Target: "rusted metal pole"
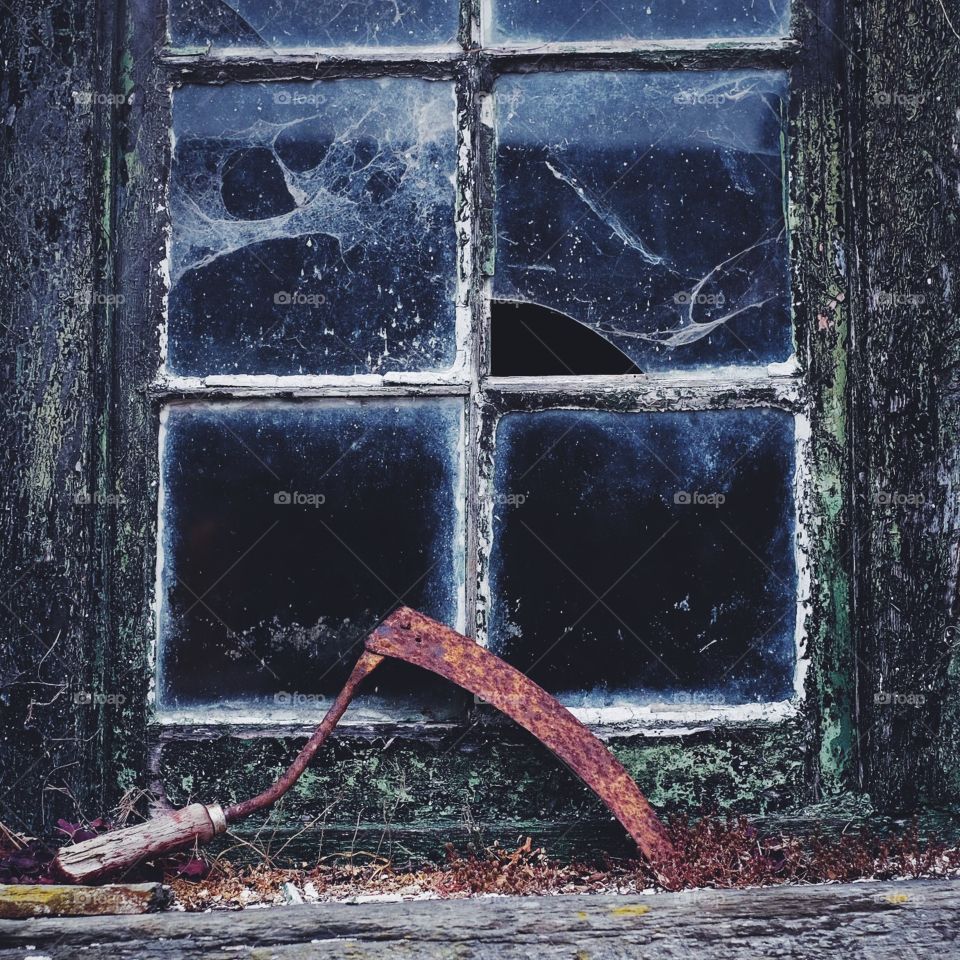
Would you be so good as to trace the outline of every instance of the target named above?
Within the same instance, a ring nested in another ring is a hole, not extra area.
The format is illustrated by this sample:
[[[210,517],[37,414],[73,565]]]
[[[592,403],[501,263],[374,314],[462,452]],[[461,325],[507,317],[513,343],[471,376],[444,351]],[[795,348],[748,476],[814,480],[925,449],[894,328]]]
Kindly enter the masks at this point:
[[[345,684],[314,734],[282,776],[267,789],[256,796],[243,802],[227,807],[225,811],[226,822],[231,823],[272,805],[296,782],[316,753],[326,740],[347,708],[362,681],[382,662],[383,656],[365,650],[358,660]]]
[[[645,857],[666,878],[675,859],[675,851],[660,820],[629,774],[603,743],[552,696],[531,679],[472,640],[410,608],[399,608],[370,635],[365,646],[368,651],[402,660],[439,674],[487,701],[538,738],[595,792],[629,833]]]

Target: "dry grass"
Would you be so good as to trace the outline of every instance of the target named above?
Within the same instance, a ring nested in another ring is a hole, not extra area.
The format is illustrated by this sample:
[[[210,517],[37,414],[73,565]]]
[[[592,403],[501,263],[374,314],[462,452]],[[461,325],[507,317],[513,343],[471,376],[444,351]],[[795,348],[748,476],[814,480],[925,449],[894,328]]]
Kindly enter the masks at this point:
[[[478,855],[462,855],[448,845],[446,864],[414,870],[396,869],[389,861],[371,854],[324,859],[313,869],[285,870],[265,865],[241,868],[218,859],[203,878],[191,879],[176,876],[168,878],[183,909],[198,910],[290,902],[428,897],[457,898],[483,894],[542,895],[565,893],[635,893],[655,888],[655,882],[643,861],[608,861],[596,863],[565,863],[554,861],[529,839],[512,851],[495,846]],[[692,822],[684,818],[674,819],[669,828],[681,859],[677,889],[706,887],[731,888],[789,883],[805,884],[854,880],[960,876],[960,850],[935,841],[921,841],[915,828],[897,837],[883,837],[863,831],[835,838],[760,837],[745,819],[708,816]]]
[[[226,909],[288,902],[429,897],[454,898],[482,895],[546,895],[564,893],[636,893],[656,888],[656,882],[644,861],[604,859],[596,862],[569,862],[553,860],[529,838],[513,850],[492,846],[480,853],[461,853],[448,844],[445,863],[406,870],[373,853],[322,857],[312,869],[281,869],[266,858],[257,866],[241,867],[222,856],[208,863],[198,850],[144,869],[126,879],[158,879],[161,871],[174,890],[179,905],[185,910]],[[836,837],[794,837],[783,834],[761,835],[746,819],[708,815],[697,819],[675,818],[667,825],[678,854],[676,889],[725,888],[909,878],[960,878],[960,849],[936,840],[921,840],[915,826],[897,835],[883,835],[863,829]],[[0,883],[53,883],[49,868],[56,847],[19,835],[0,824]],[[72,843],[108,826],[99,819],[87,825],[60,822],[59,832]]]

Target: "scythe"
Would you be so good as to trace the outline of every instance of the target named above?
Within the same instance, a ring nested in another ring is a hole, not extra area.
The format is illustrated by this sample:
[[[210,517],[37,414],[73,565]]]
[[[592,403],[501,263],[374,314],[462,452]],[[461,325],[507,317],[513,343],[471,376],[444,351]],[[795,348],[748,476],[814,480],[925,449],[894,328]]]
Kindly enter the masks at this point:
[[[364,651],[324,719],[285,773],[260,795],[223,809],[219,804],[196,803],[133,827],[116,830],[61,850],[53,867],[65,879],[80,883],[100,880],[123,873],[142,861],[209,840],[227,830],[228,825],[272,804],[295,783],[339,721],[363,680],[386,658],[401,660],[440,675],[493,705],[541,741],[594,791],[616,817],[661,878],[669,883],[676,855],[661,821],[628,773],[604,745],[560,703],[521,672],[457,632],[409,608],[400,607],[367,637]]]

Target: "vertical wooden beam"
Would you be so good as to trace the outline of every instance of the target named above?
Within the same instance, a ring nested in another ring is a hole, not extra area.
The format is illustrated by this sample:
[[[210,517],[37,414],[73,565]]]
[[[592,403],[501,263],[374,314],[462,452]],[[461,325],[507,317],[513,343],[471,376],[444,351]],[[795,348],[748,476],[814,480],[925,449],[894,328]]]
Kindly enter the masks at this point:
[[[847,271],[846,197],[842,77],[843,49],[836,3],[831,0],[813,0],[795,5],[794,28],[803,48],[792,74],[791,96],[790,205],[794,305],[798,356],[807,373],[810,393],[812,499],[808,521],[811,543],[811,606],[807,617],[811,758],[809,776],[815,795],[823,796],[851,790],[856,786],[856,660],[851,622],[851,574],[853,562],[850,517],[850,444],[848,402],[849,297]]]
[[[960,546],[960,403],[958,377],[960,354],[960,251],[958,91],[960,87],[960,10],[949,0],[854,0],[847,8],[848,82],[851,97],[849,170],[855,217],[854,301],[856,368],[855,413],[858,465],[860,640],[864,665],[862,735],[866,788],[882,810],[904,810],[960,794],[960,749],[957,745],[957,557]]]
[[[16,830],[38,831],[60,816],[94,815],[100,772],[101,706],[110,693],[98,671],[96,652],[104,621],[95,560],[113,509],[103,475],[104,424],[101,416],[109,389],[109,367],[102,363],[115,296],[105,266],[109,235],[110,130],[119,104],[111,85],[111,14],[107,6],[88,0],[40,0],[29,4],[7,4],[0,18],[0,49],[4,65],[0,94],[0,364],[4,386],[0,401],[0,472],[4,478],[0,506],[0,819]]]
[[[155,580],[159,416],[147,390],[159,370],[164,313],[165,281],[159,266],[166,261],[167,225],[165,185],[170,145],[170,92],[158,58],[166,41],[165,4],[150,0],[128,0],[121,4],[118,33],[117,87],[132,94],[132,103],[117,131],[114,161],[116,168],[116,281],[123,298],[117,313],[113,343],[114,399],[111,410],[111,462],[113,482],[122,495],[113,536],[108,575],[112,627],[109,658],[112,685],[124,691],[125,701],[112,706],[106,748],[110,769],[108,788],[114,798],[133,786],[142,786],[146,762],[146,726],[152,677],[152,604]]]

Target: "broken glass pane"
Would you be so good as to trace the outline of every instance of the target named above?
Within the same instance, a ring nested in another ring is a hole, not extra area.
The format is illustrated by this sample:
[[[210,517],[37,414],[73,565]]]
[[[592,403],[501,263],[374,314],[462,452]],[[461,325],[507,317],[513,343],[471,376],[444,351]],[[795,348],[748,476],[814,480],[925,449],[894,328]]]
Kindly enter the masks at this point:
[[[458,0],[258,0],[170,0],[170,30],[173,46],[198,46],[218,48],[259,48],[269,49],[305,47],[317,49],[356,48],[387,48],[417,46],[454,46],[457,38],[459,13]]]
[[[497,138],[497,249],[494,296],[500,300],[530,302],[565,314],[603,333],[644,371],[761,364],[786,360],[792,349],[783,165],[786,75],[778,71],[713,71],[690,73],[549,73],[500,79],[496,86]]]
[[[362,650],[364,636],[401,601],[452,625],[462,619],[463,535],[460,508],[461,401],[393,401],[271,402],[217,405],[194,403],[167,408],[162,448],[159,701],[167,709],[202,703],[256,703],[261,711],[327,706]],[[365,685],[366,703],[435,716],[449,708],[450,694],[421,671],[381,668]]]
[[[496,430],[489,646],[568,704],[593,707],[656,702],[672,704],[770,702],[791,697],[795,664],[796,590],[793,417],[780,411],[761,410],[690,413],[624,413],[558,410],[504,415]]]
[[[629,358],[599,333],[562,313],[528,302],[502,301],[494,300],[490,302],[491,376],[635,375],[641,372]]]
[[[454,211],[456,150],[454,90],[450,83],[403,79],[185,87],[174,94],[174,151],[169,200],[172,224],[167,368],[176,374],[348,374],[448,368],[455,360],[456,245]]]
[[[789,32],[789,0],[647,0],[643,3],[630,0],[490,0],[492,9],[491,41],[495,43],[528,43],[651,40],[783,36]]]

